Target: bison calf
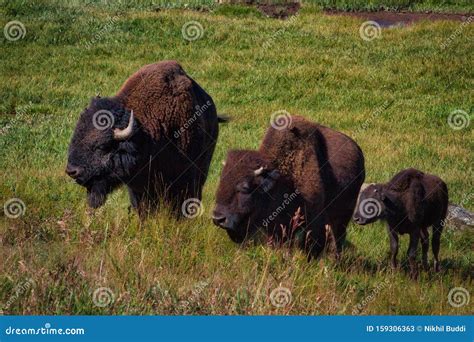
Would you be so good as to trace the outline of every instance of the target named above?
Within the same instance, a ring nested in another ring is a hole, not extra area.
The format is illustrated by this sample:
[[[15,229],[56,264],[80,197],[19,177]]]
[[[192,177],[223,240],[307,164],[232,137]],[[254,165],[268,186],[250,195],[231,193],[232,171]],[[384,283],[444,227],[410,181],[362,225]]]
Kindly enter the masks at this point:
[[[435,271],[440,271],[439,260],[440,238],[443,227],[443,221],[446,216],[448,204],[448,190],[446,185],[439,177],[427,174],[412,168],[401,171],[397,174],[386,184],[371,184],[361,192],[357,209],[354,215],[354,221],[360,225],[365,225],[380,219],[385,220],[388,224],[388,230],[390,239],[391,257],[391,263],[393,268],[397,267],[398,239],[398,234],[410,234],[408,253],[411,277],[417,277],[416,253],[418,242],[421,238],[423,266],[428,269],[429,234],[427,228],[433,226],[432,246],[434,258],[434,265]]]
[[[302,237],[299,241],[300,246],[306,250],[309,258],[319,255],[326,245],[326,224],[330,225],[335,236],[337,256],[340,255],[345,238],[347,225],[355,207],[359,190],[365,178],[363,153],[357,144],[347,136],[331,129],[308,121],[301,117],[293,116],[290,126],[281,130],[270,126],[258,151],[245,150],[229,151],[218,187],[213,220],[216,225],[225,229],[232,240],[239,243],[252,234],[259,228],[263,228],[272,240],[293,240],[294,235]],[[297,234],[292,234],[290,223],[299,207],[305,221],[298,228]]]

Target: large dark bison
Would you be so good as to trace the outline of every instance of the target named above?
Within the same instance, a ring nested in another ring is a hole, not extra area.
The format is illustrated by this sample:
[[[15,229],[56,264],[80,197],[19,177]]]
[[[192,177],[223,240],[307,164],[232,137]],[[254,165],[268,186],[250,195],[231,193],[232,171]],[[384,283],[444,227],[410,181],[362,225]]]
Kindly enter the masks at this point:
[[[381,219],[387,221],[391,252],[391,264],[394,269],[397,265],[397,257],[399,241],[398,234],[410,234],[409,248],[407,252],[409,259],[411,277],[417,277],[416,255],[418,242],[421,238],[423,267],[428,268],[428,260],[429,238],[428,227],[433,226],[432,248],[433,250],[435,271],[439,271],[439,259],[440,239],[443,228],[443,221],[446,217],[448,204],[448,192],[447,185],[438,177],[410,168],[399,172],[386,184],[371,184],[361,192],[357,209],[354,215],[354,221],[360,225],[365,225]]]
[[[180,207],[187,198],[201,199],[202,188],[206,178],[218,135],[218,118],[213,100],[195,81],[188,76],[176,61],[164,61],[143,67],[128,79],[114,97],[97,97],[92,99],[89,105],[81,114],[70,143],[66,173],[78,183],[87,189],[88,204],[95,209],[105,203],[107,195],[122,184],[128,187],[131,203],[141,214],[156,208],[160,201],[171,203],[175,212],[180,216]]]
[[[330,225],[336,241],[336,256],[340,255],[345,238],[347,225],[352,216],[360,188],[365,178],[364,159],[361,149],[350,137],[326,127],[312,123],[302,117],[293,115],[291,124],[283,129],[277,125],[269,127],[258,151],[244,150],[229,151],[217,192],[216,205],[213,214],[213,222],[218,226],[225,229],[232,240],[239,243],[252,234],[259,228],[263,228],[272,240],[296,240],[301,248],[307,252],[309,258],[318,256],[326,245],[325,224]],[[302,225],[296,225],[297,232],[291,232],[296,226],[289,223],[299,208],[304,220]]]

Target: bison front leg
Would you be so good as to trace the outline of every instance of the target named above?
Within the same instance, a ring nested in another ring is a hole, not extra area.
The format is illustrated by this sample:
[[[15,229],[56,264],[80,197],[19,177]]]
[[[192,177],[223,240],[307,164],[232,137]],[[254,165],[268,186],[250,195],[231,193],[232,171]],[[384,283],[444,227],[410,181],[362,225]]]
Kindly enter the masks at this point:
[[[347,223],[342,222],[338,222],[336,223],[331,225],[335,241],[336,249],[336,253],[335,255],[337,260],[339,261],[341,257],[343,248],[345,243],[347,232],[346,234],[347,228]]]
[[[137,211],[140,218],[141,219],[145,218],[148,214],[150,209],[150,200],[145,192],[140,192],[133,190],[129,187],[128,189],[130,201],[131,203],[131,207]]]
[[[396,269],[397,267],[397,258],[399,246],[399,237],[397,232],[392,229],[388,225],[388,230],[390,241],[391,261],[391,265],[392,269]]]

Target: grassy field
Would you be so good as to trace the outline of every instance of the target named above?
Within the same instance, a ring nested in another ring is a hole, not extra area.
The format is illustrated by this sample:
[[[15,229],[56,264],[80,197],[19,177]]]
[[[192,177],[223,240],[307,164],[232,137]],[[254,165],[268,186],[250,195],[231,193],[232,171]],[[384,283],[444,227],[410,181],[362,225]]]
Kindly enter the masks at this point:
[[[457,231],[448,226],[443,235],[441,249],[442,273],[422,273],[418,281],[412,281],[404,271],[390,271],[388,237],[381,222],[364,228],[350,224],[344,260],[336,264],[331,254],[308,264],[302,252],[252,243],[242,246],[235,245],[209,220],[222,163],[229,148],[257,148],[273,112],[282,110],[301,115],[354,137],[365,152],[367,181],[385,181],[402,168],[415,167],[441,176],[449,186],[451,200],[473,211],[474,159],[473,106],[473,27],[456,22],[425,22],[402,28],[383,29],[377,39],[363,40],[358,32],[363,20],[322,15],[319,6],[305,5],[297,16],[285,22],[266,18],[250,7],[219,6],[209,13],[178,9],[156,10],[155,6],[143,4],[137,7],[101,2],[89,4],[43,1],[3,1],[0,7],[1,24],[20,20],[26,31],[24,37],[15,41],[0,37],[0,130],[0,203],[19,197],[27,209],[20,218],[0,217],[0,308],[6,314],[428,314],[472,314],[474,301],[460,307],[449,305],[448,291],[460,286],[472,293],[474,235],[471,230]],[[113,95],[127,77],[143,65],[173,58],[212,95],[219,111],[234,119],[222,128],[203,197],[204,215],[178,222],[165,212],[140,223],[135,214],[128,212],[128,197],[124,188],[110,196],[106,205],[93,213],[87,210],[84,190],[64,175],[68,143],[80,112],[95,94]],[[182,26],[189,21],[198,21],[203,27],[202,37],[191,42],[183,39]],[[280,286],[291,291],[291,302],[281,308],[271,304],[270,293]],[[457,131],[448,124],[449,115],[459,110],[466,123]],[[399,256],[404,260],[408,237],[403,237]]]
[[[375,11],[379,10],[398,11],[416,11],[439,12],[473,12],[473,6],[471,0],[307,0],[306,3],[316,4],[326,9],[331,9],[347,11]]]

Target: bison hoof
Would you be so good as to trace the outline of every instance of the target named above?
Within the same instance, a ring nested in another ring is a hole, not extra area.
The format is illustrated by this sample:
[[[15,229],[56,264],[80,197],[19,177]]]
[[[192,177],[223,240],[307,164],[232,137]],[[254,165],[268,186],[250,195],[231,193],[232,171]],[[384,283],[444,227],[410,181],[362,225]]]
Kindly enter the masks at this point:
[[[429,271],[430,268],[428,262],[423,262],[423,267],[425,271]]]
[[[416,280],[417,279],[419,274],[418,275],[418,271],[416,268],[415,270],[411,270],[410,273],[410,278],[414,280]]]

